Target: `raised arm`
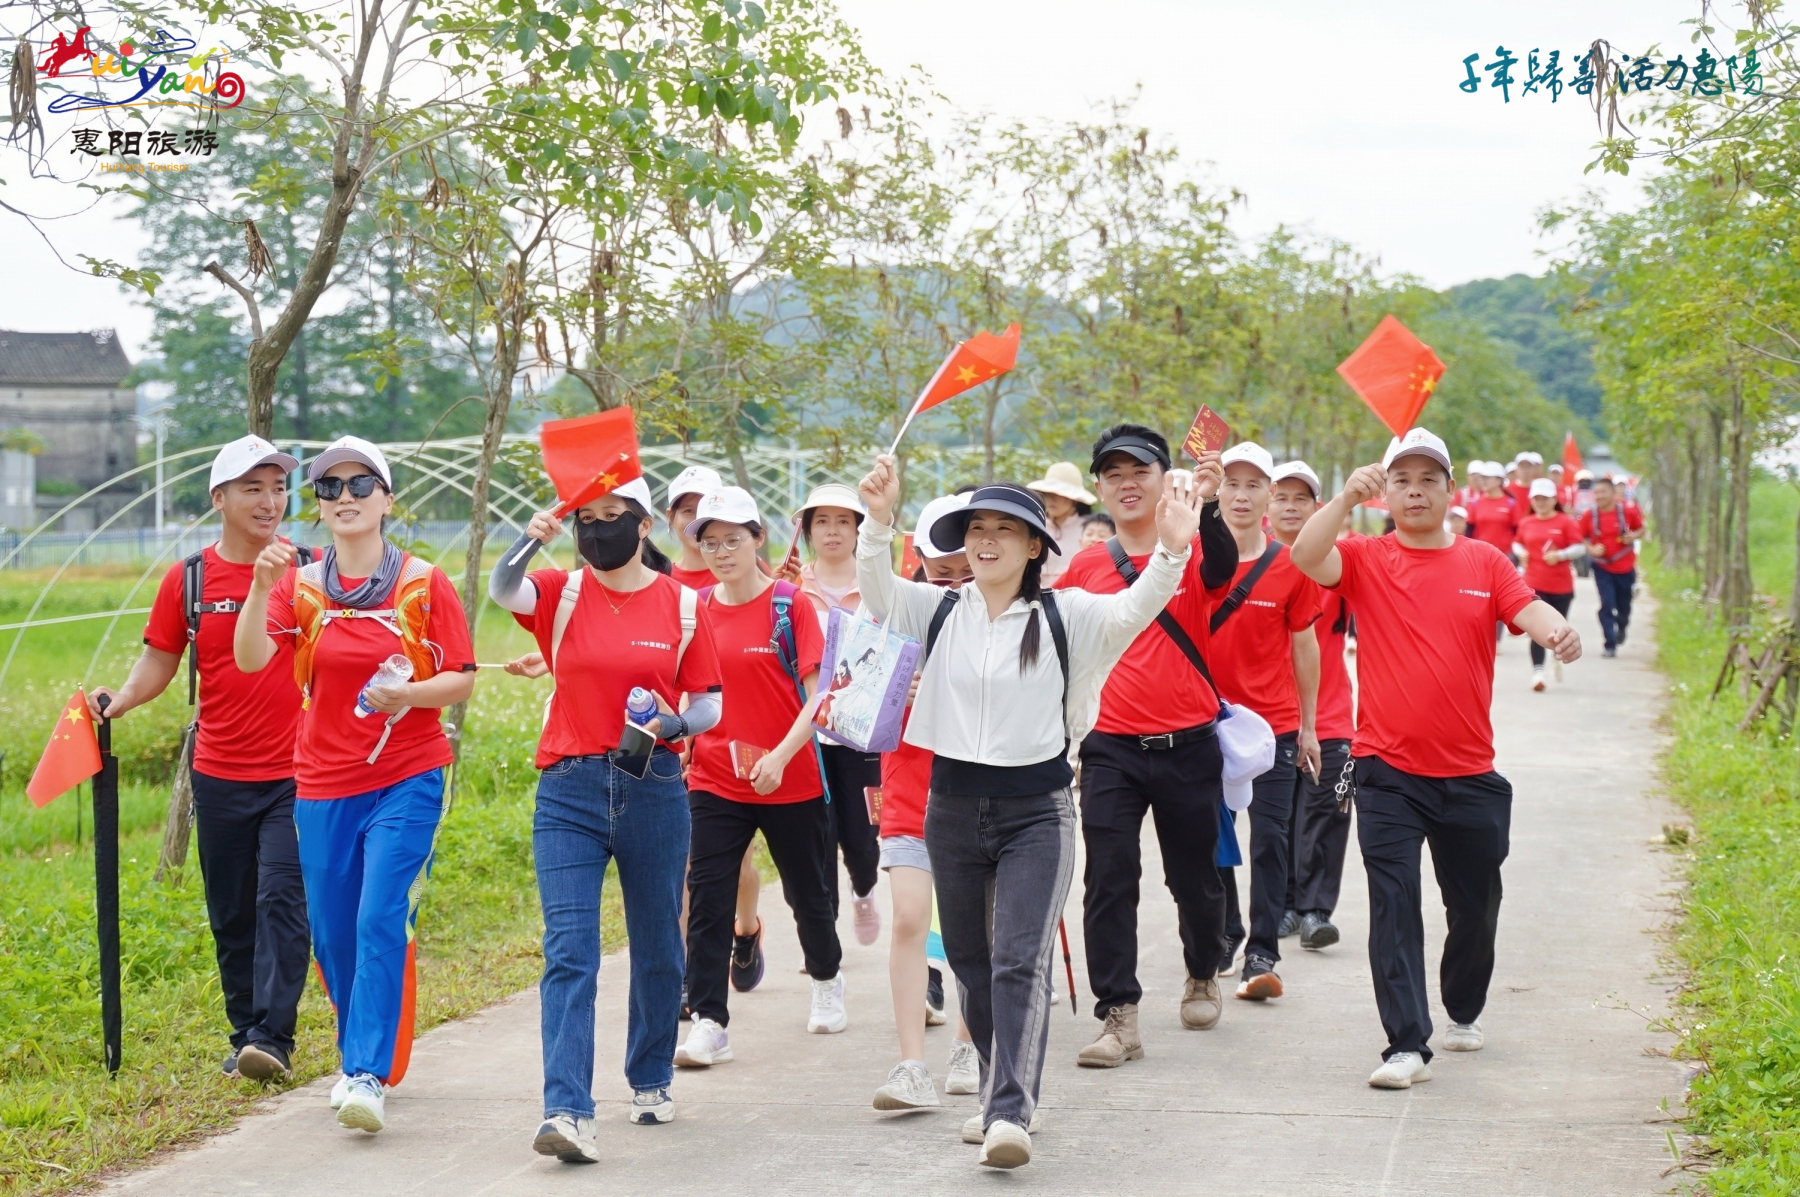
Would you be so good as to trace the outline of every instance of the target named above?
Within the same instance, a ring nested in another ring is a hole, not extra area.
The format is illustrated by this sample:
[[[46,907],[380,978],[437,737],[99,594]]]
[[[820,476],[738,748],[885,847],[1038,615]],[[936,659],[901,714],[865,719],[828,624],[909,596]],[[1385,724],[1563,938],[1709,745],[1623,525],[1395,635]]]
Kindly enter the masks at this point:
[[[1336,587],[1342,578],[1342,558],[1336,546],[1337,535],[1347,514],[1357,505],[1379,495],[1385,489],[1385,471],[1378,463],[1357,468],[1346,481],[1343,490],[1314,514],[1303,527],[1290,551],[1294,565],[1315,582],[1327,587]]]
[[[1139,579],[1125,590],[1103,596],[1079,590],[1058,591],[1058,603],[1068,605],[1072,655],[1110,667],[1166,606],[1180,584],[1201,519],[1202,496],[1195,485],[1172,475],[1165,475],[1164,490],[1157,507],[1158,543]]]
[[[535,585],[529,583],[527,573],[531,560],[538,551],[562,531],[562,524],[549,511],[534,514],[525,531],[504,553],[490,575],[489,594],[493,601],[504,609],[519,614],[531,614],[536,608],[537,596]]]
[[[860,527],[856,556],[857,574],[862,608],[894,630],[923,642],[931,620],[944,595],[940,588],[896,577],[892,561],[894,509],[899,495],[899,482],[892,455],[880,455],[870,473],[860,482],[859,489],[869,513]]]
[[[296,551],[292,545],[279,539],[261,551],[254,564],[252,583],[236,623],[233,646],[235,662],[239,670],[245,673],[259,673],[276,655],[279,646],[267,629],[268,597],[294,561]]]

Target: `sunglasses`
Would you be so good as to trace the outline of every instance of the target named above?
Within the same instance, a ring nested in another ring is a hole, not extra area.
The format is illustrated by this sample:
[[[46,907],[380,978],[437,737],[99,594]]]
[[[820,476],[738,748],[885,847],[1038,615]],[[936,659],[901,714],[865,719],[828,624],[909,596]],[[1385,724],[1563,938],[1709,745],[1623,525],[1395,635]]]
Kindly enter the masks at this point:
[[[338,477],[323,477],[312,482],[315,498],[322,502],[336,501],[342,496],[347,484],[351,497],[358,499],[367,499],[379,488],[385,489],[378,475],[365,473],[346,479]]]

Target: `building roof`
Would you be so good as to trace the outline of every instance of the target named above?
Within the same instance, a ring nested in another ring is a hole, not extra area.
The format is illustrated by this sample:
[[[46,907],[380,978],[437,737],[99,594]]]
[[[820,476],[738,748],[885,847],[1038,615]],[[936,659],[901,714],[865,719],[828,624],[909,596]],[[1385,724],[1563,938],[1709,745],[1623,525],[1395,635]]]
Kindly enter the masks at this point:
[[[132,367],[113,328],[71,333],[37,333],[0,330],[0,386],[43,385],[120,387]]]

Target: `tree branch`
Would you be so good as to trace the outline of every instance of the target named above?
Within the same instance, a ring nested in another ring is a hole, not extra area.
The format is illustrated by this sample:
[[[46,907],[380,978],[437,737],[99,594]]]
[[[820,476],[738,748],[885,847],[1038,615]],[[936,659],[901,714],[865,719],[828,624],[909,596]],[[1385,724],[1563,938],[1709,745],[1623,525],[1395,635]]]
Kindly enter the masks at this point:
[[[203,267],[204,272],[212,275],[240,296],[246,305],[252,329],[253,340],[260,341],[264,335],[259,306],[252,292],[226,271],[216,260]]]

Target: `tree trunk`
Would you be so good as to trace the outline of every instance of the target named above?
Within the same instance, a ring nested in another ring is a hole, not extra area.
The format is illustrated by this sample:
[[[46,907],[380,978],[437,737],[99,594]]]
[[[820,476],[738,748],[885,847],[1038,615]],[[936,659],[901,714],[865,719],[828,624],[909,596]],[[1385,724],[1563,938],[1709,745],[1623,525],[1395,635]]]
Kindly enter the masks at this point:
[[[1730,431],[1730,482],[1728,514],[1729,539],[1726,546],[1725,576],[1722,590],[1724,610],[1728,626],[1741,627],[1748,623],[1753,587],[1750,570],[1748,538],[1750,480],[1751,476],[1750,447],[1751,435],[1746,427],[1742,384],[1740,379],[1734,381]]]
[[[293,349],[293,380],[295,400],[295,423],[296,437],[301,440],[311,439],[310,412],[310,384],[306,334],[303,327],[296,336]]]
[[[1703,593],[1708,600],[1716,599],[1722,574],[1725,543],[1722,485],[1722,460],[1724,451],[1723,422],[1721,414],[1715,409],[1708,412],[1711,438],[1710,451],[1704,464],[1702,483],[1706,507],[1706,530],[1703,553]]]

